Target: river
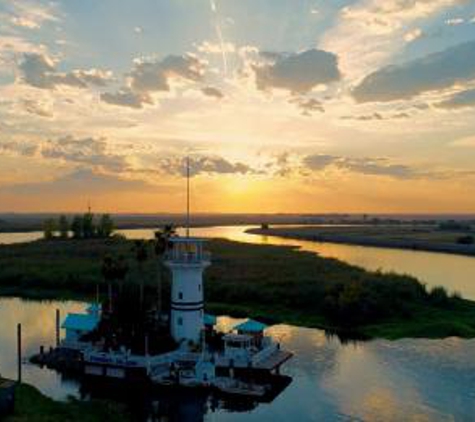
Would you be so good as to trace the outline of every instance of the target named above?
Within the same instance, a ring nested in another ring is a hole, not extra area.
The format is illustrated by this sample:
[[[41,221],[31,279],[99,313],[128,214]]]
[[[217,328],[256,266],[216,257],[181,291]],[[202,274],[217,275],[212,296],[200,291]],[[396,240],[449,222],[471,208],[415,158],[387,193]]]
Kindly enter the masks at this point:
[[[442,340],[408,340],[390,341],[380,340],[344,344],[334,337],[327,337],[323,331],[277,324],[268,331],[286,347],[296,355],[283,367],[283,372],[294,380],[271,404],[263,404],[245,412],[231,412],[218,406],[215,410],[200,397],[189,395],[180,398],[176,406],[170,405],[177,397],[154,397],[168,404],[166,411],[171,420],[190,421],[244,421],[249,422],[361,420],[368,421],[473,421],[475,417],[475,340],[464,340],[453,338]],[[46,346],[54,344],[55,309],[59,308],[63,314],[83,308],[84,304],[76,302],[38,302],[4,297],[0,302],[0,373],[11,378],[16,377],[16,323],[21,322],[23,326],[25,355],[35,352],[41,344]],[[81,398],[83,392],[77,381],[64,379],[55,372],[25,363],[23,367],[23,378],[51,397],[64,400],[70,394]],[[228,328],[238,321],[227,317],[220,317],[219,326]]]
[[[359,266],[369,270],[378,270],[412,275],[429,286],[444,286],[450,291],[457,291],[465,298],[475,300],[475,257],[457,255],[441,253],[374,247],[296,240],[244,233],[250,226],[224,226],[216,227],[194,228],[191,235],[207,237],[219,237],[237,241],[264,244],[294,245],[299,246],[301,250],[314,252],[326,257],[336,258],[351,264]],[[0,233],[0,243],[8,244],[34,240],[42,237],[42,232],[32,232],[30,233]],[[118,230],[129,238],[153,238],[153,230],[148,229]]]

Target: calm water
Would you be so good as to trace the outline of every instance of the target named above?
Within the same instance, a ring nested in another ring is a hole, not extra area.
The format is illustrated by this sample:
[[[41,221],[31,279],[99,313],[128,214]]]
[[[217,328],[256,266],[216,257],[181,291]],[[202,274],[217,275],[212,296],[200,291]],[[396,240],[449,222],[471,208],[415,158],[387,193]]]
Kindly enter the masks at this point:
[[[283,372],[293,377],[293,382],[273,403],[260,405],[246,412],[231,412],[220,409],[213,411],[197,396],[161,398],[169,403],[179,400],[175,406],[170,406],[171,420],[190,421],[331,421],[335,420],[394,421],[475,421],[475,341],[458,339],[432,340],[375,341],[360,343],[342,344],[337,338],[329,338],[320,330],[299,328],[283,325],[278,325],[270,329],[270,333],[281,341],[284,347],[294,352],[295,356],[284,368]],[[49,345],[54,343],[54,316],[56,307],[63,312],[79,310],[83,305],[76,302],[28,302],[17,299],[0,299],[0,371],[4,376],[16,377],[15,352],[15,329],[17,321],[23,324],[25,348],[27,353],[35,352],[40,344]],[[63,399],[68,395],[81,396],[78,382],[64,380],[55,372],[24,364],[24,379],[52,397]],[[220,327],[229,327],[237,321],[223,316],[219,321]]]
[[[246,234],[245,230],[251,227],[235,226],[227,227],[213,227],[192,229],[192,235],[208,237],[220,237],[238,241],[265,244],[298,245],[302,250],[316,252],[323,256],[336,258],[346,262],[372,270],[392,271],[412,275],[431,286],[443,285],[451,291],[458,291],[466,298],[475,300],[475,258],[448,254],[417,251],[347,245],[318,242],[303,241],[256,235]],[[31,233],[0,233],[0,243],[17,243],[41,238],[42,233],[38,232]],[[142,230],[123,230],[122,233],[131,238],[153,238],[153,230],[144,229]]]

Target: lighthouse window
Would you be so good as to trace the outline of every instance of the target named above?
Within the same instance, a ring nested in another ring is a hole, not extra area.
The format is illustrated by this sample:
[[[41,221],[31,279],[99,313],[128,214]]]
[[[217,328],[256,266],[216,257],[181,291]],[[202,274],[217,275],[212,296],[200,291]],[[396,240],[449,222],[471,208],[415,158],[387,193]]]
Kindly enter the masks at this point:
[[[183,325],[183,320],[180,316],[177,321],[178,325],[181,325],[179,326]]]
[[[198,285],[198,290],[201,291],[201,284]]]
[[[178,296],[180,300],[183,299],[183,293],[181,292],[179,292]]]

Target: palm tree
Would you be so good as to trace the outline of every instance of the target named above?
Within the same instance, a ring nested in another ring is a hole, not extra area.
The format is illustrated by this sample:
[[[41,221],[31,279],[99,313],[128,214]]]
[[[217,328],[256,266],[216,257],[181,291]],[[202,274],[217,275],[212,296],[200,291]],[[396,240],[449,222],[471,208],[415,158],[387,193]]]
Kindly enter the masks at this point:
[[[144,262],[148,259],[148,244],[145,240],[141,239],[140,240],[136,240],[134,244],[134,248],[136,256],[136,260],[138,264],[140,281],[140,305],[143,309],[144,295],[144,275],[143,266]]]
[[[165,253],[169,247],[170,238],[176,235],[176,231],[172,225],[165,225],[162,230],[157,230],[155,233],[155,246],[154,248],[157,258],[157,314],[159,318],[161,314],[161,296],[162,284],[163,262]]]
[[[116,275],[116,271],[114,259],[110,255],[106,255],[103,260],[101,270],[102,275],[104,280],[107,284],[108,290],[108,310],[109,314],[112,314],[112,283],[114,280]]]

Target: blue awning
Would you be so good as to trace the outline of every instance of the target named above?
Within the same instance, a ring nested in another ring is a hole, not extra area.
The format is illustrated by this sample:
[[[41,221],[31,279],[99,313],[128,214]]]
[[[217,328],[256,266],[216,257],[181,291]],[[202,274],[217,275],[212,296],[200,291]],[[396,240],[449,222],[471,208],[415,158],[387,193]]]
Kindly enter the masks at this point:
[[[250,319],[248,319],[248,320],[242,323],[235,326],[234,329],[235,330],[243,332],[252,333],[256,333],[264,331],[264,330],[269,327],[267,325],[257,321]]]
[[[69,313],[66,318],[61,327],[68,330],[74,330],[78,331],[87,332],[94,330],[97,326],[99,322],[99,318],[95,315],[91,314],[81,314]]]
[[[217,321],[217,317],[213,315],[207,314],[205,314],[204,317],[204,325],[211,326],[212,326],[216,325]]]

